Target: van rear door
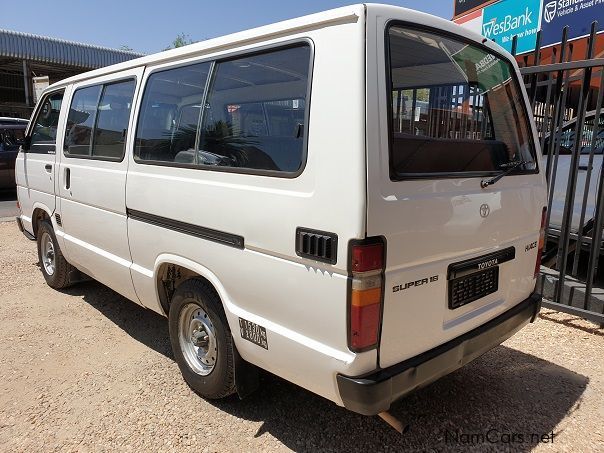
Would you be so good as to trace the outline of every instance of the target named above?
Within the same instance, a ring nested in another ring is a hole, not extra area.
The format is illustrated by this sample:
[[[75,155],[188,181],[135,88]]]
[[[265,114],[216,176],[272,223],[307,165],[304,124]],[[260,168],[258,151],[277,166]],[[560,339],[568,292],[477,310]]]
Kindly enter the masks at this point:
[[[545,199],[544,181],[538,170],[533,134],[524,93],[513,65],[493,49],[452,34],[390,22],[386,29],[383,98],[379,113],[381,120],[379,156],[371,141],[374,127],[368,123],[368,200],[367,236],[382,236],[386,241],[385,289],[379,355],[380,367],[387,367],[431,349],[483,324],[527,298],[534,289],[538,238]]]

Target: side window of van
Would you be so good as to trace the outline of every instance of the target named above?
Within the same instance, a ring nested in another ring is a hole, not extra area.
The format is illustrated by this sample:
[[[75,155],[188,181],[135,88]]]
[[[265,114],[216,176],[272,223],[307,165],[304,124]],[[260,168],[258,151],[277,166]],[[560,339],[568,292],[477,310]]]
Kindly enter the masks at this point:
[[[97,106],[102,86],[98,85],[76,90],[73,96],[68,116],[64,146],[65,154],[73,156],[90,156],[90,147],[92,136],[92,130],[96,116]]]
[[[87,87],[76,90],[73,96],[66,126],[64,148],[65,156],[87,158],[122,161],[124,155],[125,141],[133,99],[135,84],[135,80],[129,80]]]
[[[55,151],[57,131],[60,110],[64,93],[61,91],[49,94],[42,102],[42,105],[34,121],[31,137],[30,153],[45,153]]]
[[[218,62],[206,103],[197,158],[199,163],[212,166],[293,173],[300,169],[303,164],[309,79],[310,47],[305,45]]]
[[[208,168],[230,168],[236,171],[266,171],[296,173],[303,164],[308,107],[310,48],[307,44],[292,47],[216,62],[205,102],[203,97],[210,64],[203,63],[156,72],[149,76],[144,92],[136,135],[135,158],[137,162],[161,163]]]
[[[142,101],[137,128],[135,144],[135,160],[142,161],[184,163],[193,161],[195,144],[203,94],[211,63],[201,63],[152,73],[148,78]]]

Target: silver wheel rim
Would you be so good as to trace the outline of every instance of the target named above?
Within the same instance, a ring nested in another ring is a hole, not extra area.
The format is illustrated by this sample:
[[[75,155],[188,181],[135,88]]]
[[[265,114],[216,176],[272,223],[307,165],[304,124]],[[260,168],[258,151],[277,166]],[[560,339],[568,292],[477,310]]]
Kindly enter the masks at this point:
[[[53,241],[50,235],[46,232],[43,232],[41,240],[41,256],[42,264],[46,273],[50,276],[54,274],[55,270],[55,249]]]
[[[213,324],[205,310],[198,305],[192,303],[187,305],[180,311],[178,327],[180,348],[187,363],[192,370],[197,374],[205,376],[209,375],[213,370],[215,366],[217,358],[217,344],[215,330]]]

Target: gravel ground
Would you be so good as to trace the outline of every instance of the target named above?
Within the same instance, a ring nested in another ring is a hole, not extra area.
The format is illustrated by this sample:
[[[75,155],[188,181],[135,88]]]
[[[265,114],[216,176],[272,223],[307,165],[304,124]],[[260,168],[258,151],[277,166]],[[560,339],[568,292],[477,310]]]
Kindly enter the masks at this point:
[[[0,223],[0,374],[0,450],[8,452],[25,451],[198,451],[403,451],[481,450],[604,451],[604,331],[575,317],[544,310],[539,320],[505,343],[460,370],[395,404],[391,413],[410,424],[409,432],[402,437],[378,418],[358,416],[277,377],[264,375],[260,391],[240,402],[236,397],[218,402],[205,401],[194,394],[183,381],[171,354],[165,319],[130,302],[96,282],[83,283],[59,293],[46,286],[36,263],[35,245],[20,234],[14,222]],[[534,435],[543,436],[547,443],[538,441]]]

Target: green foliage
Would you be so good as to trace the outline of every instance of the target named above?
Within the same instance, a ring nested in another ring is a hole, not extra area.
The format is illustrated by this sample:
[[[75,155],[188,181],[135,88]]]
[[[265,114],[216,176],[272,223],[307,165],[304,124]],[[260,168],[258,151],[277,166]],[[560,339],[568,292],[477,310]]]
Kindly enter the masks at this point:
[[[191,39],[190,35],[183,33],[179,33],[169,46],[164,49],[164,50],[168,50],[188,45],[193,43],[196,42]]]
[[[424,88],[417,90],[417,100],[420,101],[429,101],[430,89]]]

